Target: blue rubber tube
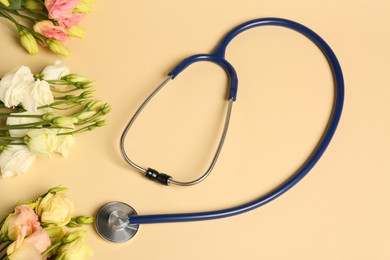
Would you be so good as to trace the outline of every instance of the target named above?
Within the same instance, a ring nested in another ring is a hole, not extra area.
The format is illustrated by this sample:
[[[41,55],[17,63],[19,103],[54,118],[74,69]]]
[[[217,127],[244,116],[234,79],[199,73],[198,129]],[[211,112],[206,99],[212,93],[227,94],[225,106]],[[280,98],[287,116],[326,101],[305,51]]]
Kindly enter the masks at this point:
[[[335,99],[332,114],[328,125],[321,140],[311,155],[296,173],[279,186],[267,194],[251,202],[238,206],[226,209],[211,211],[194,213],[172,214],[147,215],[131,216],[129,219],[131,224],[147,224],[158,223],[181,222],[210,220],[215,219],[228,217],[244,213],[250,211],[270,202],[283,194],[290,189],[302,179],[314,166],[322,156],[330,142],[335,132],[342,113],[344,94],[344,82],[341,68],[336,56],[327,43],[317,34],[308,28],[298,23],[288,20],[276,18],[264,18],[262,19],[256,19],[245,23],[238,26],[226,35],[212,54],[217,56],[221,59],[224,59],[225,51],[228,44],[232,39],[240,33],[246,30],[254,27],[270,25],[286,27],[294,30],[304,35],[315,43],[322,51],[326,57],[333,72],[335,87]]]

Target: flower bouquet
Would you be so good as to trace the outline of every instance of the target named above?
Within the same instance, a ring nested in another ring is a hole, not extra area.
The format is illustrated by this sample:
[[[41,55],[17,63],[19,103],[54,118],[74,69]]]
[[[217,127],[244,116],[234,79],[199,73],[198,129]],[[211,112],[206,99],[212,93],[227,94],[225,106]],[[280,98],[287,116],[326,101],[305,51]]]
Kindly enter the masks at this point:
[[[36,54],[39,52],[37,43],[49,48],[53,52],[67,57],[71,52],[62,44],[70,37],[84,38],[85,32],[78,24],[84,17],[86,13],[92,10],[91,6],[92,0],[0,0],[0,17],[6,18],[14,24],[18,30],[22,46],[31,54]]]
[[[89,131],[104,125],[106,121],[101,118],[112,109],[109,105],[103,102],[89,99],[93,96],[93,82],[83,76],[71,74],[68,67],[58,60],[54,65],[45,67],[40,73],[33,75],[28,67],[22,66],[2,77],[0,81],[0,120],[6,123],[0,124],[0,176],[4,178],[15,176],[25,173],[34,162],[37,155],[45,157],[50,159],[55,152],[65,157],[69,155],[69,150],[75,142],[74,135],[82,132]]]
[[[76,259],[80,260],[89,258],[93,253],[91,249],[85,242],[86,231],[77,229],[83,225],[93,223],[94,218],[82,216],[76,217],[72,217],[75,208],[73,202],[68,199],[65,195],[67,189],[63,187],[51,188],[47,193],[40,196],[35,200],[18,204],[13,211],[0,222],[0,259],[17,260],[28,260],[55,259],[63,260],[70,259]]]

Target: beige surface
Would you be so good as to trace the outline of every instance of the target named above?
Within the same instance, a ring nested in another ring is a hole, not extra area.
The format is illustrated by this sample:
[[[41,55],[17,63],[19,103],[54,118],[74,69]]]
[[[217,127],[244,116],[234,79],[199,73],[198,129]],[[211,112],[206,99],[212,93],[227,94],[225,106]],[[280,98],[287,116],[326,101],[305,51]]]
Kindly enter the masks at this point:
[[[131,243],[115,244],[104,241],[90,227],[89,242],[95,253],[94,259],[364,259],[390,259],[389,155],[390,139],[389,105],[390,95],[390,4],[387,0],[269,1],[262,0],[192,1],[96,1],[92,12],[82,24],[89,34],[85,40],[72,40],[68,45],[74,54],[65,60],[72,70],[89,76],[97,81],[97,97],[111,103],[113,107],[108,126],[79,136],[69,158],[56,157],[50,161],[40,158],[27,175],[0,181],[0,216],[4,216],[16,201],[29,199],[53,186],[64,185],[70,188],[69,196],[76,202],[78,214],[94,214],[102,204],[114,200],[126,201],[141,214],[202,211],[234,206],[258,197],[271,189],[295,171],[309,154],[319,139],[330,113],[333,95],[331,73],[323,56],[311,42],[298,34],[284,28],[259,28],[239,36],[228,49],[227,58],[236,67],[240,81],[237,101],[233,111],[231,128],[219,162],[210,177],[200,185],[188,188],[159,186],[146,180],[121,160],[118,145],[120,134],[130,116],[142,101],[160,82],[172,67],[188,55],[209,52],[227,31],[240,23],[253,18],[274,16],[295,20],[313,29],[329,43],[339,58],[345,76],[346,90],[345,108],[339,128],[328,150],[318,164],[302,182],[282,197],[258,210],[228,219],[197,223],[144,225]],[[140,165],[154,167],[184,181],[193,179],[203,172],[211,158],[218,138],[225,106],[226,80],[224,72],[213,64],[201,63],[191,67],[159,94],[136,123],[126,143],[130,156]],[[0,75],[22,64],[29,65],[36,71],[58,58],[46,52],[32,58],[15,45],[11,25],[1,21]]]

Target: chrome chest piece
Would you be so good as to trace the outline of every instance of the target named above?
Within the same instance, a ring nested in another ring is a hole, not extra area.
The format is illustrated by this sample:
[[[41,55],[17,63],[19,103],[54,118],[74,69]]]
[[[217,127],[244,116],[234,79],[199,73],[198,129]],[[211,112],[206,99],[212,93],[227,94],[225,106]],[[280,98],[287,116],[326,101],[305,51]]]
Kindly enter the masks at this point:
[[[124,242],[132,238],[137,232],[139,228],[139,224],[133,224],[129,223],[129,216],[137,215],[136,211],[130,206],[122,202],[111,202],[101,207],[96,216],[95,224],[98,233],[105,239],[112,242]]]

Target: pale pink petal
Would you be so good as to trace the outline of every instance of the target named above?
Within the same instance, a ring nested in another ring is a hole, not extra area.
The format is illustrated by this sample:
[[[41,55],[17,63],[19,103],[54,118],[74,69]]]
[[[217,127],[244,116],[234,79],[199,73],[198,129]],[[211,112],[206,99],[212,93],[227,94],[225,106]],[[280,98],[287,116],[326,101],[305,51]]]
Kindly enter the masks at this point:
[[[74,14],[62,16],[57,19],[57,21],[59,24],[61,26],[67,29],[70,29],[74,25],[78,23],[83,19],[85,15],[84,14],[76,13]]]
[[[73,9],[77,6],[80,1],[81,0],[45,0],[45,5],[48,11],[50,19],[51,18],[56,19],[62,16],[69,14],[71,14]]]

